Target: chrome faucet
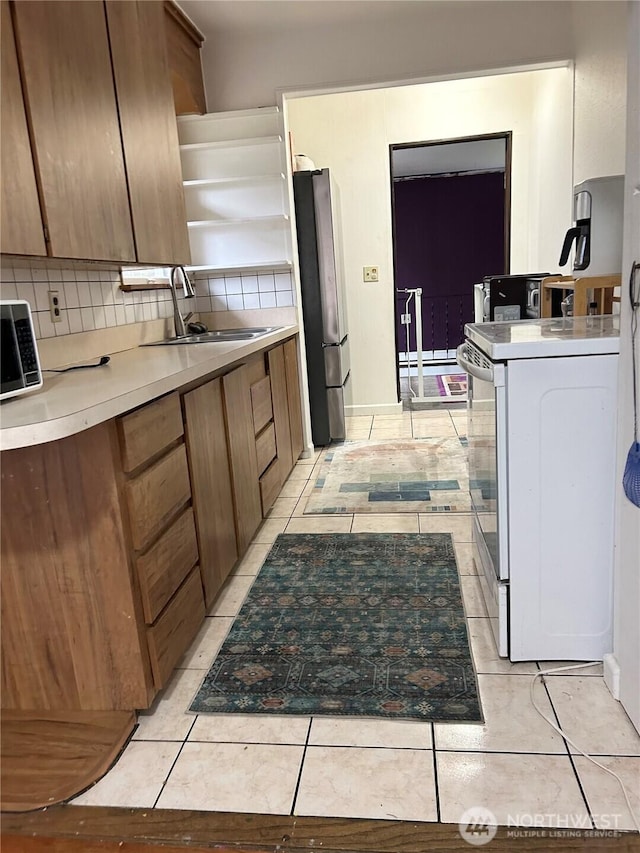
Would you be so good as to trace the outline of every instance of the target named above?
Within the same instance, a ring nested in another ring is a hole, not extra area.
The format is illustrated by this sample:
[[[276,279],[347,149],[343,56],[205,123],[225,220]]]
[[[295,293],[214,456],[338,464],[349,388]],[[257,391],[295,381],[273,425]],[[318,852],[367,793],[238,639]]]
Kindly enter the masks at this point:
[[[195,292],[192,284],[183,266],[175,266],[171,268],[170,281],[170,287],[173,305],[175,334],[177,338],[186,336],[185,320],[189,319],[193,312],[191,312],[183,317],[179,308],[176,287],[176,277],[179,270],[182,275],[182,280],[183,294],[185,298],[191,298],[195,297]]]

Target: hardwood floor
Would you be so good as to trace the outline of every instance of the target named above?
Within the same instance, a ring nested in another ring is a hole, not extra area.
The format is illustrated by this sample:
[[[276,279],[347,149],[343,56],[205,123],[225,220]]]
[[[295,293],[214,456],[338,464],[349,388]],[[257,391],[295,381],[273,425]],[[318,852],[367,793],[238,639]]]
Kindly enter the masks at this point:
[[[192,811],[57,806],[42,811],[18,815],[2,815],[2,853],[124,853],[175,853],[179,850],[204,851],[214,848],[219,852],[247,853],[312,851],[362,853],[467,853],[474,848],[461,838],[456,824],[451,824],[333,818],[298,818],[294,816],[261,815]],[[539,830],[534,837],[515,837],[503,826],[492,841],[478,849],[490,851],[537,853],[544,851],[617,851],[631,853],[640,849],[640,840],[637,834],[625,833],[616,837],[601,837],[596,833],[581,833],[579,837],[552,837],[552,831]]]

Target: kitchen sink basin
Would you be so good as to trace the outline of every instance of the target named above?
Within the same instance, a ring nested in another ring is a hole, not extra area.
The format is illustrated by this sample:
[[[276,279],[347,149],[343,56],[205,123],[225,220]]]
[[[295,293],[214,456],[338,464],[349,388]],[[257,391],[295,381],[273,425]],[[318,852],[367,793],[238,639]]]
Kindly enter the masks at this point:
[[[183,337],[170,339],[144,344],[142,346],[177,345],[241,341],[254,339],[278,330],[281,327],[249,327],[245,328],[218,330],[189,334]]]

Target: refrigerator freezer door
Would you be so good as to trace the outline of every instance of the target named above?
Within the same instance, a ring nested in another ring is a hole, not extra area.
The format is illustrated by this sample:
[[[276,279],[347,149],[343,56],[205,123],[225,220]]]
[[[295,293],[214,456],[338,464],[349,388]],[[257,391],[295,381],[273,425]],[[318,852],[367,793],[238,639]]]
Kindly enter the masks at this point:
[[[345,337],[340,344],[324,346],[325,378],[327,387],[338,387],[343,385],[350,370],[350,366],[348,337]]]
[[[344,300],[340,251],[340,235],[338,230],[337,187],[331,183],[328,168],[313,174],[313,192],[317,245],[318,266],[322,311],[323,344],[339,344],[346,335]]]
[[[344,400],[345,386],[341,387],[327,388],[327,397],[329,420],[329,427],[332,440],[343,441],[346,436],[346,432],[344,406]],[[346,382],[350,381],[348,376]]]

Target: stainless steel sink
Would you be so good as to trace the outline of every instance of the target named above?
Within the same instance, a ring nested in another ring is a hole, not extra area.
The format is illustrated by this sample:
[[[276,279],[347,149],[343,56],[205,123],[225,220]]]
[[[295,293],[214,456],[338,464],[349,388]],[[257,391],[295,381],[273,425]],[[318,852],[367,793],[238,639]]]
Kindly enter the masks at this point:
[[[219,330],[190,334],[183,337],[175,338],[144,344],[141,346],[157,346],[162,345],[166,346],[192,344],[241,341],[254,339],[278,330],[282,327],[249,327],[245,328]]]

